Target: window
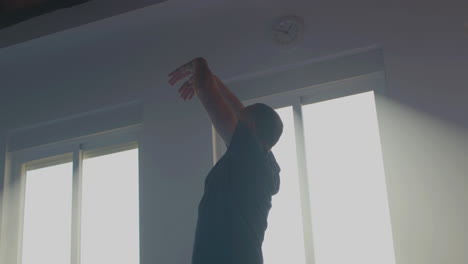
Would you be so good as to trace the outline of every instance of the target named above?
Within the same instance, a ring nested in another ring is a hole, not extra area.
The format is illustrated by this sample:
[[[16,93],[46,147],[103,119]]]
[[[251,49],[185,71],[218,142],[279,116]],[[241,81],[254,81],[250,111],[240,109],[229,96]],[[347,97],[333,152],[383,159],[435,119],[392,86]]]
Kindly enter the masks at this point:
[[[395,264],[390,220],[374,96],[375,80],[354,79],[349,82],[333,83],[319,89],[313,89],[248,101],[245,105],[261,102],[274,107],[284,122],[283,134],[279,142],[272,150],[281,168],[281,191],[273,197],[273,206],[270,212],[263,246],[264,264],[294,263],[299,264],[326,264],[349,263],[372,264],[376,263]]]
[[[283,122],[283,133],[281,138],[272,150],[278,163],[281,168],[280,174],[281,178],[280,189],[279,193],[272,198],[273,207],[270,211],[268,221],[268,228],[265,237],[263,246],[264,260],[265,264],[279,264],[286,263],[305,264],[305,254],[303,222],[301,208],[300,186],[299,182],[296,151],[296,141],[294,128],[293,111],[292,107],[285,107],[276,110]]]
[[[24,214],[22,253],[22,264],[47,263],[54,264],[67,263],[70,261],[71,251],[71,239],[70,235],[72,203],[72,162],[67,162],[62,164],[36,169],[27,170],[26,175],[25,203]]]
[[[389,264],[394,264],[393,245],[388,204],[385,183],[373,91],[302,106],[303,112],[308,174],[310,183],[310,194],[315,260],[315,264],[353,263],[370,264],[374,263]]]
[[[132,137],[129,132],[123,136],[114,134],[106,139],[106,135],[65,144],[59,144],[16,153],[12,185],[8,190],[8,205],[17,209],[7,219],[6,238],[17,243],[11,243],[3,258],[8,263],[28,264],[41,263],[61,264],[68,263],[72,264],[117,263],[139,263],[139,216],[138,147],[136,141],[126,141]]]
[[[138,189],[138,149],[133,149],[125,151],[84,159],[83,164],[81,232],[81,264],[105,263],[139,263],[139,218]]]

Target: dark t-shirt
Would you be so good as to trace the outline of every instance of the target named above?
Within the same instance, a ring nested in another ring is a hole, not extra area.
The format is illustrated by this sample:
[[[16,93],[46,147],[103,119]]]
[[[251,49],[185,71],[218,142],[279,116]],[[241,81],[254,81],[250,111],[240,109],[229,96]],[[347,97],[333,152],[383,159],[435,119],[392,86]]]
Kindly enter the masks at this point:
[[[267,224],[267,219],[271,206],[271,199],[279,190],[280,182],[279,173],[280,169],[271,151],[265,152],[255,136],[245,123],[238,122],[229,147],[226,152],[207,175],[205,182],[205,191],[198,208],[198,220],[196,230],[192,260],[192,264],[258,264],[263,263],[263,257],[261,249]]]

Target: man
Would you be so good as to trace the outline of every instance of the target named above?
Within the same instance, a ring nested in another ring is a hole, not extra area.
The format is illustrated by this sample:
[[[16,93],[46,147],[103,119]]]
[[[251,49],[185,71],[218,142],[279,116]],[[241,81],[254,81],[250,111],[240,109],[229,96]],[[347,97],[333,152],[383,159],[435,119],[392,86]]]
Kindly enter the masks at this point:
[[[206,110],[215,128],[224,141],[227,148],[226,152],[207,175],[205,182],[205,191],[198,208],[198,217],[192,259],[192,264],[263,264],[262,246],[265,231],[267,227],[267,219],[271,206],[271,197],[279,191],[280,182],[279,173],[280,169],[271,150],[282,134],[283,126],[281,119],[273,109],[263,104],[256,104],[245,107],[211,71],[205,59],[197,58],[180,67],[170,74],[169,84],[173,85],[187,76],[192,76],[182,86],[179,90],[180,95],[184,100],[190,99],[196,94]]]

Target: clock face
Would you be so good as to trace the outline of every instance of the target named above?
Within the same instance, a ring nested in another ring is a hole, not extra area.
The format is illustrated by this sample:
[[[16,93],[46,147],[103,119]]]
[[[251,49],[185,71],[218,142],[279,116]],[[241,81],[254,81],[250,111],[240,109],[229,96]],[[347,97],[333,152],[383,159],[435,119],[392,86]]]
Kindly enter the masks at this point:
[[[274,24],[273,29],[273,36],[276,43],[283,47],[291,47],[295,45],[302,40],[303,34],[304,24],[301,18],[294,16],[287,16],[281,18]]]

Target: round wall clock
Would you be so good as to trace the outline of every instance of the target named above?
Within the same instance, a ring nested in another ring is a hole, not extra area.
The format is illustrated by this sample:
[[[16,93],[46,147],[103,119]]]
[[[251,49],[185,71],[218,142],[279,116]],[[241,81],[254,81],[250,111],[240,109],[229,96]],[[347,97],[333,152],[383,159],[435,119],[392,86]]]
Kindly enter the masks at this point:
[[[275,21],[272,28],[273,32],[273,38],[276,44],[284,48],[291,48],[295,46],[302,41],[304,33],[304,23],[303,19],[297,16],[293,15],[287,15],[289,16],[284,16]]]

